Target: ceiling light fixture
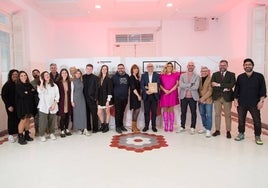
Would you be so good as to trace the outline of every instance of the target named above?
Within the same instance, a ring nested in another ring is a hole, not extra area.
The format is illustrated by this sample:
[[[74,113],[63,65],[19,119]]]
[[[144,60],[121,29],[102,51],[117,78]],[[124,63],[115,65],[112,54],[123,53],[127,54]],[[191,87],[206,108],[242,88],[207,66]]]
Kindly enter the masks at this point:
[[[167,2],[166,7],[173,7],[173,4],[172,3],[168,3]]]
[[[101,5],[95,5],[96,10],[97,9],[101,9]]]

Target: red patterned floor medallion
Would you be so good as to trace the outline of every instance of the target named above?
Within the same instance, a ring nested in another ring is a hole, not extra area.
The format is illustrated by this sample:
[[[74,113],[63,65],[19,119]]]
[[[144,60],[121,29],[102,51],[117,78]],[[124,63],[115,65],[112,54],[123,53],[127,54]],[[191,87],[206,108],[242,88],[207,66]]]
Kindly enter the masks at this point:
[[[162,147],[166,147],[168,146],[165,140],[164,136],[160,135],[151,134],[145,133],[128,133],[130,134],[125,134],[117,135],[113,136],[110,146],[112,147],[116,147],[120,149],[124,149],[128,151],[132,151],[142,153],[140,152],[149,151],[154,149],[158,149]]]

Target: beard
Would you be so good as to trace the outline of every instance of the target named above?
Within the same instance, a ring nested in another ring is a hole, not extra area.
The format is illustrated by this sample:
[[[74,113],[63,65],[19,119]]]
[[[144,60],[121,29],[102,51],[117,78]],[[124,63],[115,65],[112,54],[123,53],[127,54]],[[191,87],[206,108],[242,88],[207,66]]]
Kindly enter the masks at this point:
[[[245,67],[247,68],[244,68],[245,72],[250,73],[248,72],[252,72],[253,68],[249,67]]]

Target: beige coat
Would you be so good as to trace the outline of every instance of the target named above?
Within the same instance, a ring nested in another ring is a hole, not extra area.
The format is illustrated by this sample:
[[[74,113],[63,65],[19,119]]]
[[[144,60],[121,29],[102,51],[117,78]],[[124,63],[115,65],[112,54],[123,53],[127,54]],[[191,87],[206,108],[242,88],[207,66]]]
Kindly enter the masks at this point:
[[[202,77],[200,77],[199,82],[199,86],[198,91],[200,98],[200,100],[204,100],[206,104],[212,104],[213,102],[212,97],[212,93],[211,78],[212,77],[208,76],[203,85],[202,82]]]

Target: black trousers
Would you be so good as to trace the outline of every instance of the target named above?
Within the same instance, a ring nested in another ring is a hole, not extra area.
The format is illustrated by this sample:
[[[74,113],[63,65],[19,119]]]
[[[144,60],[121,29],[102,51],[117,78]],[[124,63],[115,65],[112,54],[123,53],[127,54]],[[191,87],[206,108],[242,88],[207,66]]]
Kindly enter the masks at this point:
[[[98,130],[98,122],[97,109],[97,105],[95,101],[88,101],[86,102],[87,118],[87,130],[94,130],[92,131],[97,132]],[[91,122],[91,117],[92,119],[92,125]]]
[[[123,126],[123,122],[125,110],[127,105],[128,99],[124,99],[116,98],[114,99],[115,115],[115,123],[116,127],[121,127]]]
[[[60,127],[61,131],[68,129],[69,121],[69,114],[68,113],[64,113],[64,115],[61,115],[60,118]]]
[[[10,135],[19,133],[18,132],[18,125],[20,120],[18,118],[16,112],[13,111],[13,112],[8,111],[8,109],[6,109],[7,114],[8,118],[8,127],[7,125],[8,129],[8,134]]]
[[[260,110],[257,109],[257,106],[249,107],[239,106],[237,107],[238,117],[238,129],[239,133],[244,133],[245,131],[245,123],[248,110],[249,111],[252,117],[254,126],[254,132],[255,136],[260,136],[262,131],[261,126],[261,121]]]
[[[196,126],[197,112],[196,114],[197,106],[197,101],[196,101],[192,98],[183,98],[185,99],[181,99],[181,127],[185,128],[186,119],[187,109],[188,105],[189,105],[191,113],[191,128],[195,128]]]
[[[144,112],[145,122],[145,126],[148,127],[150,122],[150,120],[151,118],[152,128],[154,128],[156,127],[156,115],[158,102],[153,95],[149,95],[144,101]]]

